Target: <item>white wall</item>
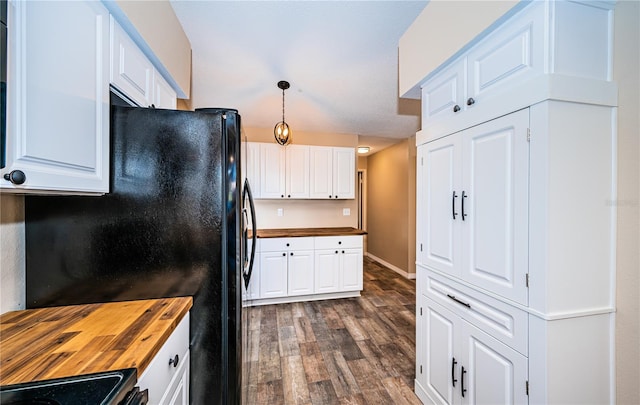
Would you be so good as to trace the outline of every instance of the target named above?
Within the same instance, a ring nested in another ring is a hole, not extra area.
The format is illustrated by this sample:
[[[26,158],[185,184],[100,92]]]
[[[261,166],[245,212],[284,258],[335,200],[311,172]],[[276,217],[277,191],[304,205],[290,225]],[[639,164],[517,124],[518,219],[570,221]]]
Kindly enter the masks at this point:
[[[0,194],[0,314],[10,311],[25,308],[25,251],[24,198],[19,196]]]

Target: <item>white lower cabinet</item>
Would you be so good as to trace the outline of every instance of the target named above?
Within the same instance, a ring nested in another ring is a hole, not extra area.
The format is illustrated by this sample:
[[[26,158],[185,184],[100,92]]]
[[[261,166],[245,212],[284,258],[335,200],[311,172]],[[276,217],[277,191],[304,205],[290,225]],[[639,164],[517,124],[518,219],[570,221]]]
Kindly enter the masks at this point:
[[[249,287],[243,289],[243,297],[244,305],[258,305],[309,300],[358,296],[363,287],[363,243],[361,235],[343,236],[263,238],[258,238],[256,259]]]
[[[305,295],[312,294],[314,291],[314,254],[313,250],[305,250],[301,251],[290,251],[287,262],[288,272],[288,296]]]
[[[261,280],[260,287],[260,298],[274,298],[287,296],[288,289],[287,288],[288,275],[287,262],[287,252],[260,252],[260,276]]]
[[[137,384],[141,391],[147,389],[149,393],[149,404],[159,405],[172,404],[189,404],[189,364],[190,360],[189,345],[189,314],[187,313],[139,378]]]
[[[315,252],[315,293],[326,293],[337,292],[339,289],[340,265],[340,259],[339,250],[335,249],[336,250],[319,250]]]
[[[528,360],[525,356],[478,329],[453,312],[422,295],[418,310],[418,333],[417,340],[421,343],[416,362],[416,393],[423,402],[437,404],[527,404]]]

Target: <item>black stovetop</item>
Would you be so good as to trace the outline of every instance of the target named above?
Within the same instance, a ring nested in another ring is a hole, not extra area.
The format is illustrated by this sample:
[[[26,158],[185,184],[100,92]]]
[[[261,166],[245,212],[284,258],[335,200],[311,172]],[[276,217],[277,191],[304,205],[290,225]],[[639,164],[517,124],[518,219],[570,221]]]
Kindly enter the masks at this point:
[[[90,374],[47,380],[4,386],[0,387],[0,404],[5,405],[84,405],[88,404],[113,405],[121,403],[126,396],[135,386],[137,375],[135,367],[116,371]]]

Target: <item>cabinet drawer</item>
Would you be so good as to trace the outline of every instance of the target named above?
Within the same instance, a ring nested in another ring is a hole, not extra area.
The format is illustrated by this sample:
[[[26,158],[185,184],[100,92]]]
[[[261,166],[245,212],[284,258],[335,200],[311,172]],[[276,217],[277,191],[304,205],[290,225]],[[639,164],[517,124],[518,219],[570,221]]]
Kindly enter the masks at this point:
[[[138,385],[141,390],[149,389],[149,404],[160,404],[162,398],[171,382],[181,369],[180,363],[188,361],[189,341],[189,314],[188,312],[142,374],[138,381]],[[168,363],[170,359],[174,359],[177,354],[178,358],[178,367]],[[188,363],[184,366],[188,367]]]
[[[263,238],[259,239],[260,248],[259,252],[287,251],[290,250],[314,250],[314,237],[292,237],[290,238]]]
[[[331,236],[315,237],[315,249],[326,249],[349,248],[362,248],[363,245],[362,240],[362,236],[358,235],[352,235],[350,236]]]
[[[422,292],[425,296],[453,311],[468,322],[526,356],[528,355],[528,316],[526,312],[460,284],[447,278],[433,273],[418,266],[419,282],[424,283]]]

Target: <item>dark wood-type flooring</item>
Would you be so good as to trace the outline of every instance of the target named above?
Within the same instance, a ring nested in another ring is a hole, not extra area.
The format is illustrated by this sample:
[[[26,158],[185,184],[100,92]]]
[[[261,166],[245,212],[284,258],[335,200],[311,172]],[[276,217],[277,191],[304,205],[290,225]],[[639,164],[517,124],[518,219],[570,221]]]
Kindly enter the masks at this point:
[[[249,308],[250,325],[249,336],[249,357],[250,376],[244,404],[421,404],[413,392],[415,373],[415,283],[365,257],[364,262],[364,289],[362,297],[265,306]]]

